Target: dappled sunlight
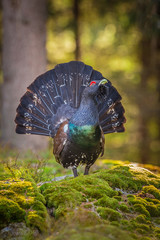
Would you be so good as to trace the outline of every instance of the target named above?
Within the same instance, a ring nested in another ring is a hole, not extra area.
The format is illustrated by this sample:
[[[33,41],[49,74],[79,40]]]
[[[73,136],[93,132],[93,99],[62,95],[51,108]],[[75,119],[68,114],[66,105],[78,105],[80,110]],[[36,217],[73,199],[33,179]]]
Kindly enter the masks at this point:
[[[159,105],[160,94],[159,73],[159,22],[160,6],[158,1],[120,0],[114,1],[98,0],[80,1],[76,0],[20,1],[3,0],[0,6],[0,56],[4,60],[0,62],[0,73],[1,95],[1,104],[0,181],[0,239],[11,240],[15,239],[36,240],[102,240],[106,239],[119,240],[156,240],[160,239],[160,136]]]
[[[159,165],[159,136],[158,106],[158,99],[159,97],[156,72],[153,61],[152,71],[150,70],[149,78],[145,83],[145,88],[141,86],[142,82],[142,77],[143,63],[141,58],[142,48],[141,41],[145,33],[144,29],[139,27],[139,22],[144,22],[135,11],[137,2],[127,2],[120,1],[116,3],[104,3],[103,6],[99,2],[89,1],[81,1],[80,6],[79,33],[81,58],[79,59],[102,73],[104,77],[108,78],[121,94],[127,121],[125,125],[126,132],[122,134],[118,134],[106,135],[106,148],[104,157],[118,159],[128,159],[131,161],[140,161],[140,156],[143,144],[142,139],[142,126],[140,126],[141,119],[145,118],[144,122],[147,135],[147,142],[150,153],[148,161]],[[47,39],[46,44],[48,69],[52,68],[57,64],[67,62],[75,59],[76,42],[75,41],[75,22],[73,8],[73,3],[69,1],[61,1],[55,2],[51,0],[48,3],[47,32]],[[155,43],[155,39],[152,43],[152,48],[148,59],[156,55]],[[154,32],[149,24],[150,37]],[[154,15],[150,15],[150,18],[154,18]]]
[[[66,57],[68,56],[68,60],[73,58],[73,53],[75,49],[75,45],[73,37],[73,33],[70,31],[66,31],[62,33],[55,34],[50,30],[49,29],[47,41],[47,46],[46,44],[47,49],[48,59],[50,63],[54,62],[56,63],[63,62]]]
[[[100,31],[95,42],[94,46],[100,48],[100,49],[102,48],[103,49],[107,47],[111,47],[109,46],[113,45],[114,39],[115,41],[116,26],[112,24],[108,24],[110,25],[106,25],[104,29]]]

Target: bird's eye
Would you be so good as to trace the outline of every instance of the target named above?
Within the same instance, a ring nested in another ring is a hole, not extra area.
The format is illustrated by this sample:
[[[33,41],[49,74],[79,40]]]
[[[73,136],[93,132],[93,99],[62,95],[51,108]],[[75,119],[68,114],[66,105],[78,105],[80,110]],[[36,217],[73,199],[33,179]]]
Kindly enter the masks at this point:
[[[95,85],[97,83],[94,81],[92,81],[89,86]]]

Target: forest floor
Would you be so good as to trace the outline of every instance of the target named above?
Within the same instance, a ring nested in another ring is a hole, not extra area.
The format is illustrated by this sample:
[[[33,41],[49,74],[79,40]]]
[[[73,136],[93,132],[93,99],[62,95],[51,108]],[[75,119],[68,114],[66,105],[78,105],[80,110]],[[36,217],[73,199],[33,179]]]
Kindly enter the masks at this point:
[[[35,239],[58,240],[83,240],[100,240],[111,240],[122,239],[130,240],[138,239],[143,240],[156,239],[160,239],[160,168],[152,165],[140,165],[136,163],[129,163],[128,161],[108,160],[106,159],[98,160],[92,168],[89,176],[83,176],[84,167],[78,168],[79,175],[76,179],[71,176],[71,170],[66,170],[55,161],[50,151],[36,155],[30,152],[20,155],[15,152],[8,149],[1,149],[0,156],[0,239],[9,240],[28,240]],[[64,179],[59,177],[69,175]]]

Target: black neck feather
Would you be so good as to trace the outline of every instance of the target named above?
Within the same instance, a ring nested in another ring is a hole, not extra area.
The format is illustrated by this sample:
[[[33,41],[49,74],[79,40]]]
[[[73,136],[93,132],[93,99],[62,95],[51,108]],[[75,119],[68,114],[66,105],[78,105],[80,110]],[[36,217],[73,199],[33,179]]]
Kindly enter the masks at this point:
[[[89,125],[94,125],[94,126],[98,125],[99,119],[98,110],[97,106],[92,98],[83,98],[79,107],[77,111],[70,120],[70,123],[72,123],[78,126]]]

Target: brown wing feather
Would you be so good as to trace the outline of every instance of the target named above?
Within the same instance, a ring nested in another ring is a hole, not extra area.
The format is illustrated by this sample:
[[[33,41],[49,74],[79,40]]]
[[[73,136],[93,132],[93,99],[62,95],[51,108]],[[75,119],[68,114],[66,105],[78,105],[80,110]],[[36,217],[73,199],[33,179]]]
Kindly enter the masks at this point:
[[[60,126],[57,132],[55,137],[54,138],[53,143],[54,147],[53,150],[53,154],[54,154],[57,161],[58,162],[59,162],[59,158],[60,154],[62,151],[67,140],[67,133],[64,129],[64,126],[69,123],[68,122],[67,120],[63,122]]]

